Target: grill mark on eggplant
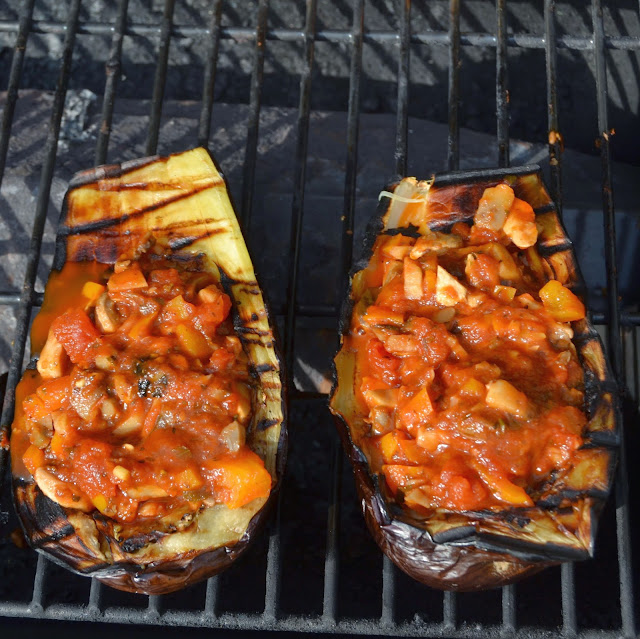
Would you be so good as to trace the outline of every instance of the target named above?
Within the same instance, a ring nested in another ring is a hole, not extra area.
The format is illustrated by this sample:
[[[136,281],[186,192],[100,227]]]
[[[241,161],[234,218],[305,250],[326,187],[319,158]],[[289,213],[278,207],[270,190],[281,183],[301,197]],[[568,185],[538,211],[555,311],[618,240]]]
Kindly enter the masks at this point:
[[[236,332],[246,334],[251,334],[261,336],[268,336],[272,333],[269,331],[261,330],[251,326],[240,326],[236,328]]]
[[[127,182],[119,181],[121,176],[116,176],[112,178],[107,177],[99,180],[88,183],[84,186],[88,189],[103,192],[118,192],[130,190],[137,190],[151,192],[174,191],[183,188],[181,184],[177,183],[145,182]],[[222,180],[209,179],[206,188],[214,188],[223,184]]]
[[[255,373],[259,375],[270,371],[275,371],[276,369],[273,365],[269,364],[260,364],[252,367]]]
[[[549,204],[538,207],[533,208],[535,216],[546,214],[544,213],[554,212],[556,211],[556,207],[553,203],[549,203]]]
[[[278,424],[280,420],[274,419],[261,419],[256,423],[255,428],[256,431],[261,432],[266,430]]]
[[[133,171],[144,167],[156,162],[166,163],[166,159],[156,155],[143,158],[139,158],[119,163],[104,165],[91,169],[78,172],[72,178],[69,184],[69,192],[73,189],[90,185],[101,179],[108,179],[119,178]]]
[[[217,228],[215,229],[209,230],[203,233],[198,236],[194,236],[172,240],[169,241],[169,245],[172,250],[179,250],[187,247],[198,241],[226,232],[226,229],[222,228]]]
[[[541,243],[537,245],[538,252],[541,257],[549,257],[552,255],[565,251],[570,251],[573,246],[571,242],[564,242],[560,241],[562,242],[549,244]]]
[[[117,218],[109,218],[75,226],[62,226],[59,231],[60,236],[79,235],[86,234],[91,232],[118,226],[129,220],[144,216],[148,213],[161,209],[168,205],[178,202],[209,188],[208,186],[199,186],[187,192],[181,193],[173,197],[167,199],[160,202],[154,203],[131,213],[125,214]]]
[[[413,238],[419,238],[420,234],[418,228],[413,225],[409,225],[408,227],[401,227],[389,229],[385,229],[384,235],[393,236],[400,235]]]

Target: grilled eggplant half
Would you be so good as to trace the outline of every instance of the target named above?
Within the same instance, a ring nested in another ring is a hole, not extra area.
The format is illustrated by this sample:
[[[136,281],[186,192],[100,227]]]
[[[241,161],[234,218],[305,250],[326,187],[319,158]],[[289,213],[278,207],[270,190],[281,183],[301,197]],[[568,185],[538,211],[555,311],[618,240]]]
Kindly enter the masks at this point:
[[[550,565],[592,557],[598,515],[610,490],[618,446],[616,386],[608,369],[600,339],[588,320],[580,296],[585,292],[572,248],[536,165],[520,168],[441,174],[426,182],[404,177],[382,193],[378,214],[367,235],[364,254],[352,272],[342,315],[341,347],[335,359],[335,383],[329,404],[345,449],[351,461],[367,525],[381,549],[406,573],[429,586],[447,590],[472,591],[505,585]]]
[[[154,157],[95,168],[75,175],[65,198],[53,265],[42,308],[31,329],[33,359],[16,390],[16,410],[11,437],[12,469],[15,503],[28,543],[57,563],[122,590],[151,594],[171,592],[222,571],[243,552],[262,526],[279,488],[287,452],[281,362],[276,349],[273,326],[223,180],[206,149],[199,148],[164,158]]]

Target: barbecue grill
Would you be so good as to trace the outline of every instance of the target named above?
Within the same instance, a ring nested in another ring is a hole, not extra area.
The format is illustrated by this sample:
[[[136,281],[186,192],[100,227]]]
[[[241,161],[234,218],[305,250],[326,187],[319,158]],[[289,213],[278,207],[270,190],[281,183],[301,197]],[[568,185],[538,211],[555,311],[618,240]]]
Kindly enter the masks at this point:
[[[626,427],[631,429],[640,391],[637,296],[632,268],[637,251],[637,169],[615,164],[616,139],[634,136],[633,104],[625,102],[612,120],[610,88],[620,91],[616,53],[628,52],[637,92],[640,30],[620,26],[616,16],[638,26],[638,5],[611,11],[598,0],[577,8],[552,0],[514,7],[532,17],[532,31],[500,0],[489,10],[496,29],[485,30],[476,5],[459,0],[426,3],[367,1],[226,3],[221,0],[144,6],[124,0],[111,7],[74,0],[50,13],[33,0],[0,9],[0,35],[12,43],[0,135],[0,183],[3,188],[4,254],[14,253],[13,243],[25,241],[25,256],[12,262],[20,276],[2,274],[1,309],[9,328],[2,352],[10,361],[1,425],[10,424],[14,407],[13,390],[23,370],[30,318],[42,301],[41,277],[48,271],[52,231],[64,183],[73,170],[107,162],[208,144],[227,176],[248,241],[279,320],[289,378],[291,462],[271,528],[229,572],[173,595],[145,597],[118,592],[63,570],[19,544],[6,478],[2,487],[0,557],[0,616],[125,624],[398,636],[636,637],[638,632],[638,549],[632,558],[632,533],[638,538],[637,474],[625,457],[637,434],[628,430],[622,446],[615,491],[601,519],[595,560],[549,569],[519,584],[480,594],[439,593],[413,582],[382,556],[364,528],[353,485],[326,408],[327,374],[336,345],[338,293],[385,177],[491,163],[501,166],[535,160],[546,166],[551,193],[565,212],[593,298],[594,319],[606,337],[609,357],[624,396]],[[595,182],[578,177],[561,133],[581,117],[591,117],[590,134],[600,161]],[[542,91],[528,118],[518,95],[521,79],[509,80],[507,72],[515,59],[519,69],[542,70]],[[561,70],[565,51],[574,52],[590,82],[580,89],[586,116],[571,111],[566,93],[573,79]],[[496,113],[483,135],[460,127],[475,124],[469,113],[480,107]],[[466,77],[465,64],[474,58],[496,66],[491,76]],[[79,133],[68,132],[72,101],[89,120]],[[175,56],[188,40],[200,49],[196,65]],[[516,108],[526,115],[516,122],[523,144],[511,140],[510,115]],[[460,103],[472,79],[484,105]],[[591,198],[599,219],[582,214],[575,200]],[[15,193],[23,174],[31,175],[31,198]],[[431,64],[440,71],[431,85],[418,76]],[[626,210],[615,212],[619,191],[632,193]],[[432,126],[409,116],[427,116],[440,121]],[[29,128],[33,128],[30,147],[20,137]],[[6,477],[7,453],[2,451],[1,472]],[[378,88],[378,98],[371,100],[371,84]],[[42,55],[30,58],[32,46]]]

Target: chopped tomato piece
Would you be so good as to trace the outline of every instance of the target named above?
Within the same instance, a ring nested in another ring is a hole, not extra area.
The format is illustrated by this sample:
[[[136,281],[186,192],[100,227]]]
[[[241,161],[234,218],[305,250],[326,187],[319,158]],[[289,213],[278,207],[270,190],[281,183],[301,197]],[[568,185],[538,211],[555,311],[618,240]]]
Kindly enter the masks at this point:
[[[484,290],[491,291],[496,286],[500,284],[500,273],[499,275],[500,264],[498,260],[489,255],[474,252],[469,254],[466,259],[465,270],[466,277],[471,285]]]
[[[233,364],[236,358],[236,356],[225,348],[217,348],[210,357],[209,362],[210,366],[216,371],[223,371]]]
[[[382,466],[382,471],[387,483],[393,494],[395,494],[401,489],[406,490],[407,487],[413,487],[425,484],[427,480],[425,476],[425,468],[418,466],[395,464],[386,464]]]
[[[401,363],[400,359],[392,355],[387,351],[382,343],[376,338],[372,338],[367,345],[367,351],[369,363],[374,374],[380,379],[386,382],[392,383],[395,381],[396,375]]]
[[[215,290],[215,294],[206,296],[206,300],[197,307],[197,315],[198,321],[203,330],[211,335],[221,323],[225,320],[229,313],[231,308],[231,302],[229,297],[225,294],[220,292],[214,284],[200,291],[198,295],[200,298],[203,291]]]
[[[51,412],[56,411],[68,403],[70,388],[70,376],[65,376],[56,379],[48,380],[46,383],[39,387],[36,393],[46,410]]]
[[[425,424],[433,412],[433,405],[429,396],[426,386],[423,386],[404,406],[398,409],[398,413],[400,421],[407,429],[413,429]]]
[[[93,360],[91,349],[100,338],[100,334],[84,310],[76,308],[67,311],[53,321],[51,328],[57,340],[61,343],[70,359],[74,364],[89,365]]]

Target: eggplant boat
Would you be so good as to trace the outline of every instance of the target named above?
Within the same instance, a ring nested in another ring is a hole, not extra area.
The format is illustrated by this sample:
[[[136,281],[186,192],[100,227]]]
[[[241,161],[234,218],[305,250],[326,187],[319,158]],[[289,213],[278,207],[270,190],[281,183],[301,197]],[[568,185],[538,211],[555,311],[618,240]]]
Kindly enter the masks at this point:
[[[443,174],[425,182],[406,177],[381,193],[379,213],[367,237],[364,257],[355,266],[342,316],[341,347],[335,359],[335,381],[330,403],[344,447],[352,463],[367,525],[382,550],[406,573],[429,586],[449,590],[471,591],[504,585],[556,563],[587,558],[593,554],[597,517],[610,489],[617,450],[617,396],[598,335],[588,321],[581,295],[584,289],[571,246],[536,166],[511,169]]]
[[[64,202],[53,265],[41,309],[31,328],[31,349],[36,355],[17,387],[11,447],[14,500],[27,539],[33,547],[61,565],[123,590],[149,594],[167,593],[213,575],[228,567],[254,538],[274,500],[282,476],[286,450],[282,369],[264,300],[223,180],[206,149],[199,148],[165,158],[153,157],[81,172],[72,181]]]

